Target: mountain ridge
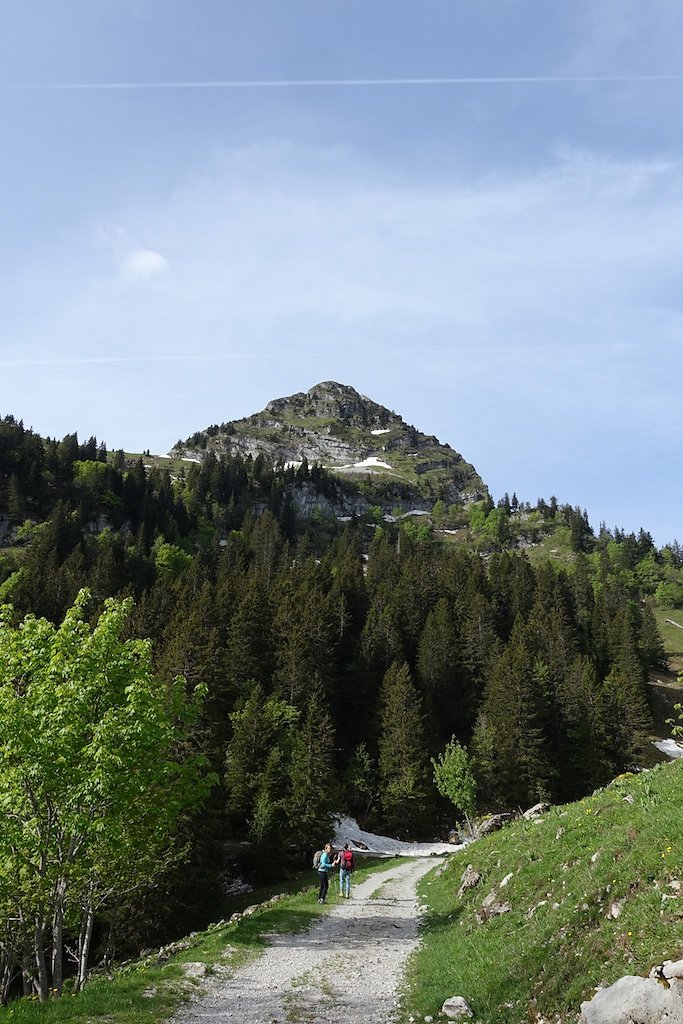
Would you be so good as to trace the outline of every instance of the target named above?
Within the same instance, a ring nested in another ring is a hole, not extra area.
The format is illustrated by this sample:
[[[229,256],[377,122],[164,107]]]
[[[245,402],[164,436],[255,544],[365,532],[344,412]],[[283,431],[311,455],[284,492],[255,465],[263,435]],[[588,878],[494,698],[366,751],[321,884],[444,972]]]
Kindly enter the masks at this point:
[[[208,453],[256,458],[261,456],[275,464],[279,463],[297,468],[304,463],[321,465],[337,477],[363,482],[376,490],[387,489],[387,502],[429,508],[439,499],[449,504],[467,504],[488,497],[488,488],[473,466],[449,445],[405,422],[401,416],[360,393],[351,386],[325,380],[307,391],[271,400],[262,411],[240,419],[208,427],[177,443],[168,454],[172,457],[202,460]]]

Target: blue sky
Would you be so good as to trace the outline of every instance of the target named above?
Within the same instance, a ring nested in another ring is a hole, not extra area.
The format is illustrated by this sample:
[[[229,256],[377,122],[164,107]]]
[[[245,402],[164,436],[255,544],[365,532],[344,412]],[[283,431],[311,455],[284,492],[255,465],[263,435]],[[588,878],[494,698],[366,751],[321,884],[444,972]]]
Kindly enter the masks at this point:
[[[461,452],[479,470],[497,500],[506,491],[526,500],[552,496],[587,509],[592,524],[649,529],[658,545],[683,536],[680,409],[683,315],[683,61],[683,7],[678,0],[260,0],[5,0],[0,11],[0,414],[12,413],[44,435],[95,435],[110,447],[161,453],[199,428],[259,411],[270,400],[333,379],[350,385]]]

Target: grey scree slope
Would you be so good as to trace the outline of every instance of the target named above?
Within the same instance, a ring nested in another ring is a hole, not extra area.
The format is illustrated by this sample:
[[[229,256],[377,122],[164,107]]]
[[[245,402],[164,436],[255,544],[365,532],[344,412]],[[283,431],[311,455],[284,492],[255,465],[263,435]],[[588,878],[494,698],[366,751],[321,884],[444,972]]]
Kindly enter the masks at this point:
[[[227,969],[209,978],[198,997],[173,1018],[174,1024],[223,1024],[227,1019],[245,1024],[286,1024],[295,1020],[311,1024],[391,1024],[397,1017],[396,999],[405,961],[418,943],[418,911],[415,886],[419,878],[443,859],[431,857],[413,861],[393,861],[387,871],[375,874],[353,889],[351,899],[338,901],[338,873],[330,878],[329,910],[304,935],[271,935],[269,948],[254,963],[233,972]]]

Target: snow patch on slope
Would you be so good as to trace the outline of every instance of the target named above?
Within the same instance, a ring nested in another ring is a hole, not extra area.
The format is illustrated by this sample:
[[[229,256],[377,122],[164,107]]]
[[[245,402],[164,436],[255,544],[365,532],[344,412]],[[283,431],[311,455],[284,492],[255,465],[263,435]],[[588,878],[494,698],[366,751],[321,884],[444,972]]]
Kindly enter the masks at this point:
[[[655,741],[653,745],[659,750],[673,759],[683,757],[683,746],[679,743],[672,739],[663,739],[661,740]]]
[[[422,857],[452,853],[463,848],[466,844],[454,844],[446,842],[437,842],[427,843],[409,842],[378,835],[362,830],[353,818],[338,815],[335,819],[335,831],[332,843],[335,848],[340,848],[348,841],[354,849],[379,855],[390,856]]]

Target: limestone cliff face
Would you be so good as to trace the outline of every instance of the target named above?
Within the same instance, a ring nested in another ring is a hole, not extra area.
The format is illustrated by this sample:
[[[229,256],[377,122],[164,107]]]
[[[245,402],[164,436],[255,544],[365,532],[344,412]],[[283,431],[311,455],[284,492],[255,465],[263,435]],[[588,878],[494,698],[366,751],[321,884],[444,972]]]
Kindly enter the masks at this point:
[[[306,460],[309,465],[320,464],[347,482],[363,483],[366,496],[370,482],[388,492],[388,499],[403,507],[430,508],[437,499],[451,503],[465,503],[487,495],[487,488],[472,466],[456,451],[433,436],[421,433],[394,412],[364,396],[348,385],[327,381],[319,384],[307,391],[272,400],[262,412],[201,431],[174,448],[172,455],[189,458],[202,458],[209,452],[255,458],[261,454],[271,463],[298,464]],[[358,511],[360,506],[376,503],[372,498],[351,497],[348,486],[345,504]]]

